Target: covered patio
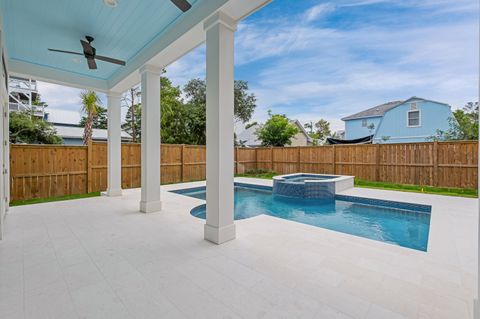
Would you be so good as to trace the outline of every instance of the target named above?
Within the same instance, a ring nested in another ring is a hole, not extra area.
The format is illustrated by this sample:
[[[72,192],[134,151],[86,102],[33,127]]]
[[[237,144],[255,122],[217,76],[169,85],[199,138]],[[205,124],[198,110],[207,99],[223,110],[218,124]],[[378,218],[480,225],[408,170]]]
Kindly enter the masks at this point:
[[[234,222],[234,124],[234,37],[237,24],[244,18],[267,4],[270,0],[191,0],[192,7],[184,13],[167,0],[121,1],[111,8],[102,1],[21,1],[0,1],[0,49],[3,59],[0,96],[3,116],[1,133],[0,166],[4,166],[0,197],[0,318],[461,318],[473,318],[473,297],[477,295],[478,208],[476,199],[470,199],[353,188],[344,194],[400,201],[408,196],[410,202],[432,205],[431,233],[428,253],[263,215]],[[9,208],[8,139],[8,95],[5,90],[9,74],[106,93],[108,101],[108,186],[103,197]],[[160,186],[160,76],[164,68],[206,41],[207,114],[207,143],[206,182]],[[140,82],[142,90],[141,189],[121,190],[121,94]],[[93,36],[98,53],[127,61],[125,66],[98,63],[98,70],[89,70],[82,55],[79,62],[47,50],[52,48],[81,51],[80,42],[86,36]],[[191,217],[190,210],[204,201],[169,192],[173,189],[207,184],[207,221]],[[241,180],[264,185],[272,181]],[[29,41],[19,41],[29,33]]]

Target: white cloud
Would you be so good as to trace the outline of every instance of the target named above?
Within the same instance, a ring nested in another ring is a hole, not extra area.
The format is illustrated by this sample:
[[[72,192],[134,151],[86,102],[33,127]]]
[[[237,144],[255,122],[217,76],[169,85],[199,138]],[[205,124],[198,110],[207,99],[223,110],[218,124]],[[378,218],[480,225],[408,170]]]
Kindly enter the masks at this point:
[[[318,18],[323,16],[335,10],[335,5],[331,3],[327,2],[328,3],[322,3],[314,6],[307,10],[304,16],[304,17],[307,22],[311,22],[318,19]]]

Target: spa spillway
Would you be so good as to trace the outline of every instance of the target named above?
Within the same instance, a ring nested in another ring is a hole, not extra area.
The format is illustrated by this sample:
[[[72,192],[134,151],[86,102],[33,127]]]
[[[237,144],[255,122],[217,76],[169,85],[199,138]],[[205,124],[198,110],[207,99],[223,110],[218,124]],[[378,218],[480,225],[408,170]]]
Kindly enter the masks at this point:
[[[315,174],[297,173],[295,174],[284,175],[273,177],[273,194],[291,197],[315,199],[333,199],[336,193],[353,187],[354,183],[354,176],[333,175]]]

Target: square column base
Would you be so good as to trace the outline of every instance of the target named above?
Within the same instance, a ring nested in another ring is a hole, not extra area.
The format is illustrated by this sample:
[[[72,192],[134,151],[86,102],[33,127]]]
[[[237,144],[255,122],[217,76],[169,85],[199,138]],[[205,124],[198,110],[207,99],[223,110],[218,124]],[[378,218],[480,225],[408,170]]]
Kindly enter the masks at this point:
[[[221,227],[216,227],[206,224],[204,226],[204,239],[214,243],[217,244],[221,244],[231,240],[235,239],[236,235],[235,224],[231,224],[227,226]]]
[[[103,196],[114,197],[122,196],[122,189],[107,189],[107,191],[103,192],[102,193]]]
[[[479,299],[474,299],[473,306],[474,310],[473,311],[473,318],[476,319],[480,319],[480,306]]]
[[[146,202],[144,201],[140,201],[140,212],[146,213],[150,213],[154,212],[161,211],[162,207],[161,201],[159,200],[157,201],[150,201]]]

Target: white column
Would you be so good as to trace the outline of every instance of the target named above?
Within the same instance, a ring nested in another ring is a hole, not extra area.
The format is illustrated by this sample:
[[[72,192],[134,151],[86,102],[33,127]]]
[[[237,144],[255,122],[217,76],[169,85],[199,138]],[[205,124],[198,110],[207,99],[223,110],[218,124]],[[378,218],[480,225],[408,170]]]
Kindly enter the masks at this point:
[[[107,95],[108,129],[108,147],[107,151],[108,157],[108,170],[107,168],[108,175],[106,196],[122,196],[121,181],[121,93],[113,92],[108,92]]]
[[[204,227],[204,239],[220,244],[235,238],[234,209],[234,71],[234,33],[236,29],[236,22],[231,18],[220,11],[206,21],[204,25],[206,32],[206,48],[207,115],[206,142],[207,154],[206,177],[207,193],[206,197],[207,203],[206,223]]]
[[[477,225],[477,261],[477,279],[476,288],[474,294],[474,298],[473,305],[474,303],[473,318],[476,319],[480,319],[480,300],[479,302],[480,294],[480,204],[479,206],[480,200],[480,192],[478,195],[478,211],[479,212],[478,216]],[[478,147],[477,151],[478,151],[477,174],[477,188],[480,188],[480,141],[476,141],[478,142]],[[479,137],[480,135],[480,126],[479,129]],[[480,91],[480,86],[479,89]]]
[[[145,65],[140,70],[141,77],[142,107],[141,136],[141,192],[140,211],[146,213],[161,211],[160,190],[160,115],[160,76],[162,69],[158,67],[150,65]]]

